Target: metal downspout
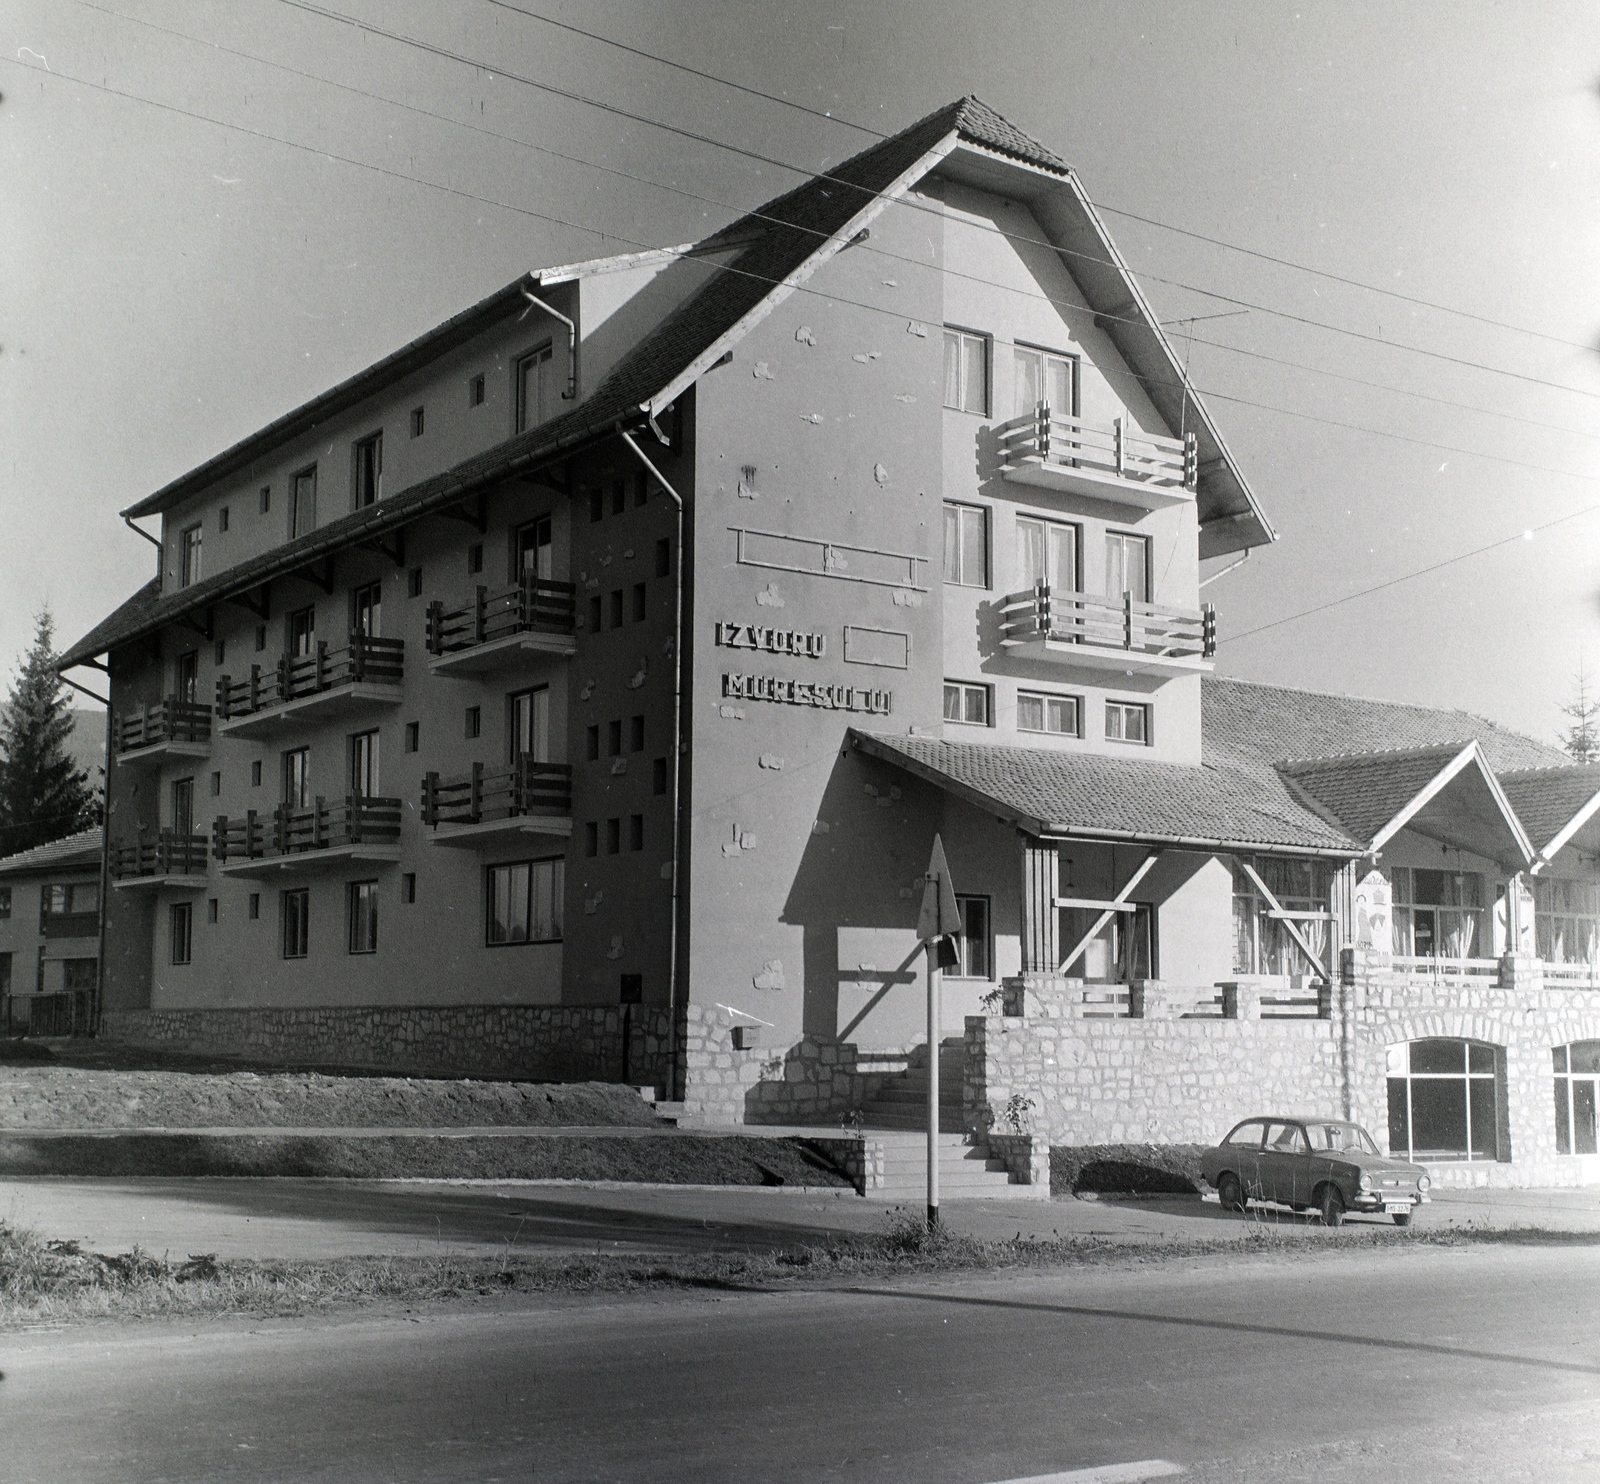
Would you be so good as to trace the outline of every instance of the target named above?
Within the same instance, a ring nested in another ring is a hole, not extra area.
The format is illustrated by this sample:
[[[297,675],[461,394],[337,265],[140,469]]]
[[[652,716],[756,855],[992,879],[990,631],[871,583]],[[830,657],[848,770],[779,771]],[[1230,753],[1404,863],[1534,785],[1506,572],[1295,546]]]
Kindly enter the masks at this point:
[[[577,361],[576,328],[574,321],[523,287],[521,291],[525,299],[532,305],[544,311],[562,323],[567,329],[569,340],[569,374],[567,387],[562,396],[564,400],[575,400],[577,393]]]
[[[677,1027],[681,849],[681,779],[683,751],[682,720],[682,651],[683,643],[684,503],[682,497],[626,431],[620,433],[621,439],[674,502],[676,514],[676,538],[673,649],[673,760],[670,952],[669,965],[669,1053],[672,1081],[667,1090],[669,1098],[678,1096],[679,1062]]]

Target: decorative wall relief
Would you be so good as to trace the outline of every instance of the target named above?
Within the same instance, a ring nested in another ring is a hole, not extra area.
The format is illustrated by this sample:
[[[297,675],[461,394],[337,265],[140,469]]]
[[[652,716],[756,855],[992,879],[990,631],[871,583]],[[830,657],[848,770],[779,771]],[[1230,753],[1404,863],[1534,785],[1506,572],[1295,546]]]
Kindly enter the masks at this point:
[[[884,689],[791,680],[782,677],[723,673],[722,694],[731,699],[757,700],[822,709],[873,714],[888,714],[892,711],[893,692]]]
[[[766,588],[756,594],[757,605],[781,608],[786,605],[775,583],[769,583]]]
[[[758,768],[774,771],[782,771],[785,765],[785,759],[779,755],[763,753],[758,759]]]
[[[775,379],[774,374],[766,361],[757,361],[753,369],[753,375],[755,379],[771,380]]]
[[[809,325],[802,325],[795,331],[795,341],[813,347],[817,344],[814,334]]]
[[[822,632],[786,629],[732,622],[718,622],[715,626],[715,642],[718,646],[736,649],[757,650],[768,653],[815,659],[824,657],[826,650],[826,637]]]
[[[761,970],[753,976],[753,984],[756,989],[778,991],[787,988],[782,961],[778,959],[766,961]]]

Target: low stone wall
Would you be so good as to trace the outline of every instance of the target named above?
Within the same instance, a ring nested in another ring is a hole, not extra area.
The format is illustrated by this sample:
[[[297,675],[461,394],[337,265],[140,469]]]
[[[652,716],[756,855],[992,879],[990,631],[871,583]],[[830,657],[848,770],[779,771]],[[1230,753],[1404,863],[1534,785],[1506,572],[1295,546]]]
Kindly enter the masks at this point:
[[[595,1080],[655,1086],[662,1093],[669,1073],[670,1023],[665,1007],[464,1005],[435,1007],[348,1007],[107,1010],[101,1018],[100,1037],[136,1046],[279,1063],[364,1067],[407,1075],[471,1075],[543,1081]]]
[[[1043,1200],[1049,1198],[1051,1178],[1050,1157],[1050,1141],[1044,1136],[1032,1133],[996,1133],[991,1131],[984,1137],[989,1157],[1000,1160],[1006,1167],[1012,1183],[1030,1186],[1033,1193]]]

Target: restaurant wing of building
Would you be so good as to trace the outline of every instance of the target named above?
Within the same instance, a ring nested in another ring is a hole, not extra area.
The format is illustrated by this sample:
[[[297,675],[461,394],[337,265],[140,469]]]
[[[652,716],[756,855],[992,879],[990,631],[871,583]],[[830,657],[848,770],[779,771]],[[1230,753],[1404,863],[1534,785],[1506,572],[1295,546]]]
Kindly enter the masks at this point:
[[[0,1036],[18,1035],[51,1036],[87,1033],[91,1027],[98,975],[102,846],[102,830],[94,828],[0,859]]]
[[[943,991],[952,1122],[1001,1147],[1000,1111],[1025,1109],[1011,1144],[1213,1140],[1236,1118],[1271,1106],[1354,1114],[1394,1145],[1484,1179],[1587,1178],[1580,1072],[1599,1033],[1592,964],[1587,802],[1532,838],[1522,816],[1562,754],[1468,715],[1221,680],[1211,673],[1220,618],[1201,598],[1201,563],[1275,540],[1271,526],[1070,167],[970,97],[801,185],[697,245],[534,272],[130,508],[162,520],[160,575],[62,658],[108,664],[114,714],[102,1031],[152,1044],[421,1070],[629,1079],[677,1097],[691,1123],[889,1121],[927,1061],[916,920],[932,837],[943,836],[967,932]],[[1544,880],[1562,880],[1562,954],[1585,943],[1582,974],[1542,964]],[[1569,1095],[1567,1154],[1550,1115],[1556,1065]]]

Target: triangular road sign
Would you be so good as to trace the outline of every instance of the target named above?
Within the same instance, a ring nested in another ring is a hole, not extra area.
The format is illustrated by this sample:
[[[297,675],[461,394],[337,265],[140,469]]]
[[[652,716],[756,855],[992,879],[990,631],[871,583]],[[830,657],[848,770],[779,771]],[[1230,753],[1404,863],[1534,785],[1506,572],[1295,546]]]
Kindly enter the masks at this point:
[[[936,834],[925,879],[925,891],[917,930],[919,939],[925,942],[938,938],[961,935],[963,928],[949,867],[940,837]]]

